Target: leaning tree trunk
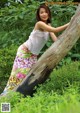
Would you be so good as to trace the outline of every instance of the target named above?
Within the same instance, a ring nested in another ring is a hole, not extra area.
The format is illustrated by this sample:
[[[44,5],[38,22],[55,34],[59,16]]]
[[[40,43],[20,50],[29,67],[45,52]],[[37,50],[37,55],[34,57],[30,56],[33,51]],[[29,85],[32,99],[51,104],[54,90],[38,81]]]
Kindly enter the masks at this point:
[[[18,86],[12,91],[17,91],[25,95],[26,97],[26,95],[30,95],[32,94],[34,90],[33,90],[35,86],[44,82],[49,76],[51,72],[59,62],[60,61],[66,56],[69,51],[73,46],[79,38],[80,36],[80,5],[79,5],[75,14],[72,19],[71,18],[70,24],[64,32],[58,37],[59,39],[53,44],[52,45],[40,58],[38,61],[30,71],[28,75],[19,86]]]

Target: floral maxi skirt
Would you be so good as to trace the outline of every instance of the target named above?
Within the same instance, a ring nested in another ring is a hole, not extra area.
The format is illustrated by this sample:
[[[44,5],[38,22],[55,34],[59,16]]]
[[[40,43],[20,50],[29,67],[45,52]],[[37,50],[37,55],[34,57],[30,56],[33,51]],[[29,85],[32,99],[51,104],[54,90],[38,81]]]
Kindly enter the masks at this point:
[[[25,78],[32,67],[37,61],[37,56],[32,54],[30,51],[27,52],[23,50],[22,45],[18,48],[18,49],[15,60],[14,61],[14,62],[11,74],[8,81],[6,86],[3,92],[3,94],[7,93],[8,91],[13,89],[22,82],[24,78]]]

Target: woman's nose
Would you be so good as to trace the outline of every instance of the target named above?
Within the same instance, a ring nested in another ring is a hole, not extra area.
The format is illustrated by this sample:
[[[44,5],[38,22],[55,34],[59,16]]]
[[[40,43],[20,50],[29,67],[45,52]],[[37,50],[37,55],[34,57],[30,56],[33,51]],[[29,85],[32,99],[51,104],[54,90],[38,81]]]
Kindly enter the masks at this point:
[[[45,12],[43,15],[47,15]]]

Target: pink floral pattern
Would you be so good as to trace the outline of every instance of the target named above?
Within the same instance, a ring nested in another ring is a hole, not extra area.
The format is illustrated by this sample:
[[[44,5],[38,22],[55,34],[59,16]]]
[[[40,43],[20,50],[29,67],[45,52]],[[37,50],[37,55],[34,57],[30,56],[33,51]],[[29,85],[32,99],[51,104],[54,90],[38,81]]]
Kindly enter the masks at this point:
[[[26,75],[19,72],[16,76],[16,77],[20,79],[24,79],[26,76]]]
[[[27,75],[32,67],[37,61],[37,56],[34,55],[30,52],[26,52],[22,50],[21,45],[18,49],[16,57],[14,61],[14,62],[11,74],[6,86],[3,93],[6,92],[8,92],[8,90],[12,90],[13,89],[22,82],[22,81]]]

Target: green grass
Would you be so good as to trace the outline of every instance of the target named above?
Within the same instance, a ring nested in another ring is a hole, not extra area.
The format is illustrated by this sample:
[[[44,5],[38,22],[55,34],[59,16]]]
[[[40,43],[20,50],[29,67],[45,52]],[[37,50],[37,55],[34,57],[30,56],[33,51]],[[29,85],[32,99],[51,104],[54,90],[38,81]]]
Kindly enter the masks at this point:
[[[34,93],[33,97],[28,96],[24,98],[20,93],[12,92],[12,91],[5,97],[0,98],[0,105],[3,102],[10,102],[11,106],[11,113],[43,113],[80,113],[80,62],[75,62],[67,65],[65,65],[58,69],[55,69],[51,74],[50,79],[49,79],[42,85],[35,89],[37,90],[36,93]]]
[[[80,102],[80,96],[74,88],[72,88],[68,89],[63,95],[60,95],[56,93],[51,91],[50,93],[39,92],[39,94],[35,94],[34,97],[27,96],[29,97],[24,98],[18,93],[9,93],[11,94],[6,97],[7,98],[2,98],[0,102],[0,103],[3,102],[10,102],[11,106],[11,113],[15,113],[13,112],[18,113],[80,113],[80,108],[79,110]]]

